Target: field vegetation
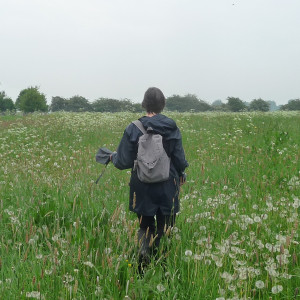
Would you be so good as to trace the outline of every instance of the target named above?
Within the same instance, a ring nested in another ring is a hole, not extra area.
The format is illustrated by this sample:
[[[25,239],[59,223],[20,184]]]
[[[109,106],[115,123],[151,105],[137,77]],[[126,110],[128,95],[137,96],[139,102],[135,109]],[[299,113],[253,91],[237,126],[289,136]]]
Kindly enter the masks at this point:
[[[296,112],[254,113],[165,113],[174,119],[181,130],[187,159],[190,165],[187,171],[188,180],[181,190],[181,209],[175,226],[162,241],[158,258],[152,261],[142,277],[137,270],[137,238],[138,220],[128,209],[130,170],[119,171],[110,164],[97,186],[94,182],[104,166],[95,163],[95,155],[99,147],[104,146],[112,150],[116,149],[126,126],[141,115],[130,113],[88,113],[73,113],[30,114],[22,117],[14,116],[0,116],[0,299],[242,299],[299,299],[300,279],[299,211],[300,203],[300,114]]]

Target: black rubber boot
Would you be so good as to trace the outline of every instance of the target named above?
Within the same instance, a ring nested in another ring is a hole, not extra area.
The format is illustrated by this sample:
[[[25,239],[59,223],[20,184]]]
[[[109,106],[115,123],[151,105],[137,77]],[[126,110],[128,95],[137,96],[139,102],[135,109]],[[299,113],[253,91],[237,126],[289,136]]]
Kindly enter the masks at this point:
[[[151,237],[152,233],[145,231],[147,230],[139,229],[138,234],[139,257],[139,272],[142,273],[143,273],[143,269],[150,263],[151,257],[151,246],[149,245],[151,241]]]

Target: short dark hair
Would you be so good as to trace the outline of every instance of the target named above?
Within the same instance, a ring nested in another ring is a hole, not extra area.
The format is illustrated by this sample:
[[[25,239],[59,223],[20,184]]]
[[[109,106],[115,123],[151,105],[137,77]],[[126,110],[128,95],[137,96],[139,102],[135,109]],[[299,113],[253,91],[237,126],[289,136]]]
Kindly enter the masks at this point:
[[[164,109],[165,105],[165,97],[161,90],[155,87],[151,87],[149,88],[148,88],[144,95],[144,98],[142,103],[142,107],[146,109],[147,112],[158,113],[159,113]]]

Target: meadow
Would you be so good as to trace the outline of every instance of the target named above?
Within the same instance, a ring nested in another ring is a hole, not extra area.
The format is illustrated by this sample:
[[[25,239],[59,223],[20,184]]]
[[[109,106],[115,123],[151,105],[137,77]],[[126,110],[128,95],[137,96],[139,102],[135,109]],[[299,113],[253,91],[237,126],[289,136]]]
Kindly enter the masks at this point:
[[[300,243],[299,232],[300,182],[300,114],[296,112],[258,113],[180,113],[164,113],[175,120],[182,133],[185,152],[190,165],[187,171],[187,181],[180,191],[181,209],[174,228],[163,238],[157,260],[153,260],[142,277],[137,271],[137,239],[138,219],[128,208],[130,170],[119,171],[110,164],[97,186],[94,182],[104,167],[95,162],[95,155],[99,147],[104,146],[112,150],[116,149],[126,126],[140,115],[129,113],[108,114],[94,113],[69,113],[35,114],[23,116],[0,116],[0,299],[227,299],[300,299]]]

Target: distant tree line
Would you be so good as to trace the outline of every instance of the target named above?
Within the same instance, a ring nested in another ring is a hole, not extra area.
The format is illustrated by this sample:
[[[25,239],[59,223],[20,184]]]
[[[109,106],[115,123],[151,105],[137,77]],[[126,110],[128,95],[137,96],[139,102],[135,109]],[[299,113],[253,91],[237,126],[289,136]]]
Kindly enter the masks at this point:
[[[122,112],[126,111],[135,112],[143,112],[141,103],[134,103],[128,99],[119,100],[108,98],[100,98],[92,102],[84,97],[77,95],[67,99],[59,96],[52,97],[51,105],[47,106],[46,96],[40,92],[38,87],[30,87],[21,91],[15,102],[2,91],[0,91],[0,112],[13,111],[19,110],[28,113],[36,111],[47,112],[49,111],[54,112],[58,111],[77,112]],[[166,99],[166,110],[170,111],[185,112],[225,111],[232,112],[255,111],[260,111],[264,112],[278,110],[300,110],[300,98],[289,100],[287,104],[278,107],[274,101],[266,101],[260,98],[252,100],[251,102],[246,102],[237,97],[228,97],[226,104],[220,100],[216,100],[211,104],[199,99],[196,95],[188,94],[183,96],[177,95],[172,95]]]
[[[121,100],[112,99],[108,98],[100,98],[91,103],[85,98],[81,96],[77,95],[67,99],[58,96],[52,97],[52,101],[50,107],[51,112],[59,111],[82,112],[86,111],[103,112],[122,112],[126,111],[137,112],[141,112],[142,110],[141,104],[134,103],[127,99]]]

